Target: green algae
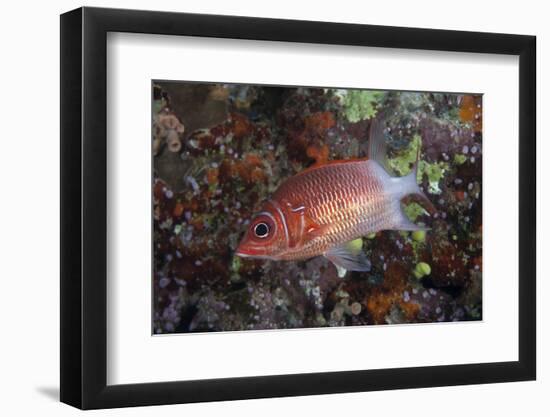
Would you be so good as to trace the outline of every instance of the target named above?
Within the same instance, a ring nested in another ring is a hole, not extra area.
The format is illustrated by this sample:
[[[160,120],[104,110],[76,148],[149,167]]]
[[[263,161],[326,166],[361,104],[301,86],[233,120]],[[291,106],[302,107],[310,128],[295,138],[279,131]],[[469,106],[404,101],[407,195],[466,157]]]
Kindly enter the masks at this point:
[[[467,157],[463,154],[455,154],[453,160],[454,164],[457,165],[462,165],[467,159]]]
[[[241,268],[241,259],[237,256],[233,256],[230,266],[230,280],[233,282],[237,282],[242,281],[242,278],[239,272]]]
[[[419,262],[416,266],[413,272],[413,273],[417,279],[419,279],[427,275],[431,275],[431,269],[430,265],[424,262]]]
[[[385,93],[381,91],[371,91],[349,90],[343,97],[344,114],[349,122],[354,123],[374,117],[377,112],[377,104],[384,98]]]
[[[360,252],[363,246],[363,242],[362,238],[358,238],[356,239],[351,241],[347,243],[346,247],[353,253],[355,253]]]
[[[413,238],[412,238],[410,243],[413,251],[413,257],[415,262],[418,262],[419,258],[419,252],[421,252],[424,247],[425,247],[426,243],[425,241],[418,241]]]
[[[418,150],[422,148],[422,141],[421,136],[417,134],[412,139],[406,149],[400,151],[394,158],[388,159],[388,165],[394,172],[401,176],[409,174],[412,166],[416,161]],[[439,186],[439,183],[449,169],[449,164],[446,162],[440,162],[430,163],[424,160],[419,160],[417,171],[417,182],[421,182],[423,177],[426,176],[428,180],[428,192],[432,194],[440,194],[441,190]]]
[[[403,207],[403,210],[408,218],[413,222],[415,222],[416,221],[418,217],[428,214],[426,210],[419,204],[415,202],[411,202]]]
[[[241,267],[241,258],[237,256],[233,256],[231,264],[231,271],[238,273]]]
[[[428,182],[428,192],[432,194],[439,194],[443,191],[440,188],[439,184],[441,180],[449,169],[449,165],[447,162],[443,162],[429,163],[425,161],[420,161],[418,169],[420,175],[422,176],[426,175]]]
[[[416,162],[417,155],[417,151],[421,146],[421,135],[414,135],[412,139],[406,149],[402,150],[393,158],[387,160],[389,167],[396,173],[400,176],[404,176],[410,173],[412,164]],[[417,176],[417,182],[421,180],[422,176],[419,168]]]
[[[416,230],[418,231],[413,231],[411,234],[412,239],[417,242],[424,242],[426,238],[426,231],[422,230]]]
[[[154,114],[158,114],[162,109],[164,107],[164,103],[163,100],[154,100],[153,103],[153,110]]]

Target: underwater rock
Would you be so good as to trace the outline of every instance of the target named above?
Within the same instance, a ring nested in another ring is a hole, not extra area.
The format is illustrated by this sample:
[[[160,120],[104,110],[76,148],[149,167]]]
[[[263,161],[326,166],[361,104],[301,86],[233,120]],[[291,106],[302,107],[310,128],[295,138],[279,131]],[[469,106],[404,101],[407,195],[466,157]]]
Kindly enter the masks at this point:
[[[223,97],[223,86],[214,84],[184,83],[163,81],[155,83],[167,94],[170,108],[181,122],[185,125],[187,134],[190,134],[196,130],[212,127],[224,121],[227,115],[227,105],[226,101]]]

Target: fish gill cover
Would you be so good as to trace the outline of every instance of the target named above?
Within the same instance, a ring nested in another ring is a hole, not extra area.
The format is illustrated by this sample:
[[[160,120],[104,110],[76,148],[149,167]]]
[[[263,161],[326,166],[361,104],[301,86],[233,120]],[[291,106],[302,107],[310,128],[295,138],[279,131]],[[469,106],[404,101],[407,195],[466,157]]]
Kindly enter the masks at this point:
[[[176,82],[153,82],[153,126],[152,145],[154,162],[153,201],[154,228],[153,243],[153,329],[156,334],[198,332],[481,320],[482,314],[482,95],[463,94],[358,90]],[[429,230],[404,231],[382,230],[355,239],[350,247],[364,254],[370,263],[370,271],[349,271],[341,278],[333,264],[323,256],[294,261],[284,261],[238,257],[235,252],[252,219],[283,182],[311,166],[322,166],[328,162],[368,157],[369,128],[377,120],[383,120],[385,140],[388,144],[387,167],[396,178],[409,174],[420,150],[416,179],[431,204],[413,197],[402,200],[403,210],[411,222],[428,226]]]

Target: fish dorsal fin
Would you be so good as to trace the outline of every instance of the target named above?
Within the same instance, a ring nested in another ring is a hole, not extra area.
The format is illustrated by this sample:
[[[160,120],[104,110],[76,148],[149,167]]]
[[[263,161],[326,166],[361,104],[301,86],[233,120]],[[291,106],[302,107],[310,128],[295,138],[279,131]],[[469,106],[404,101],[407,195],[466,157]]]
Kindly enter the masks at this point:
[[[337,267],[338,275],[341,279],[348,270],[355,271],[370,271],[371,267],[371,264],[362,250],[362,238],[357,239],[332,248],[323,255],[332,262]]]
[[[384,129],[384,123],[380,120],[378,118],[374,118],[371,123],[369,133],[368,156],[369,159],[378,162],[388,173],[392,171],[389,168],[387,157],[387,144],[385,140]]]
[[[300,176],[304,174],[310,173],[316,170],[325,168],[329,166],[334,166],[351,163],[363,162],[368,160],[368,158],[348,158],[350,159],[332,160],[321,163],[317,163],[304,169],[296,174],[295,177]]]

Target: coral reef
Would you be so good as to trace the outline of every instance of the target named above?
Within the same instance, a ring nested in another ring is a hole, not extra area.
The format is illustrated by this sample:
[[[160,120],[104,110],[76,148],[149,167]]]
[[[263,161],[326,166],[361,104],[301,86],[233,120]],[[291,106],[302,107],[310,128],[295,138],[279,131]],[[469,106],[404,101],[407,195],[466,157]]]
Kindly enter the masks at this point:
[[[457,321],[481,319],[482,239],[482,127],[481,96],[437,93],[269,87],[265,86],[156,82],[153,93],[153,123],[154,181],[153,188],[154,218],[153,327],[155,333],[171,333]],[[412,232],[384,231],[366,236],[358,243],[372,262],[372,271],[349,273],[341,280],[332,264],[322,257],[298,262],[241,259],[233,253],[251,217],[283,180],[312,165],[334,160],[367,157],[369,124],[376,115],[384,117],[389,148],[388,163],[394,175],[408,175],[421,147],[417,179],[431,201],[403,200],[404,209],[410,220],[428,225],[431,230]]]

